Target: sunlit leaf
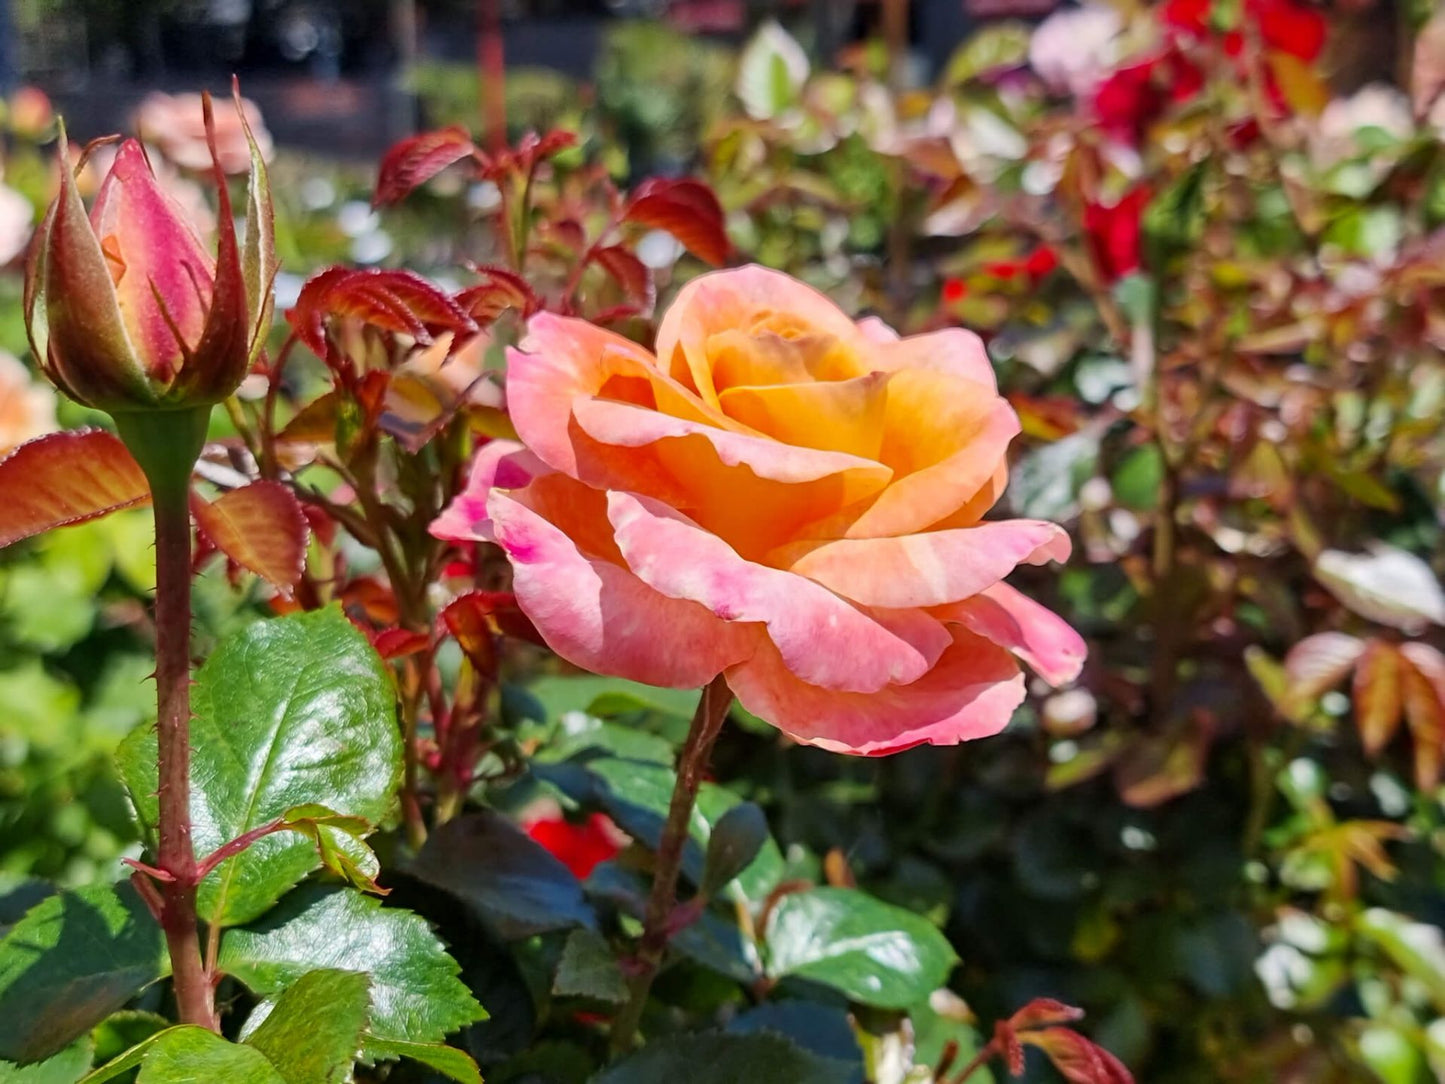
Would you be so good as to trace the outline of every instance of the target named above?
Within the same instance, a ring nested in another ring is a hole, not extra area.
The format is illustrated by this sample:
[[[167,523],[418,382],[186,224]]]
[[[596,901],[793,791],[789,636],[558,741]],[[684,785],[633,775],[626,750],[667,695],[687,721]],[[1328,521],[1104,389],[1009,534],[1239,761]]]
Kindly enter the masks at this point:
[[[79,523],[121,509],[149,502],[149,487],[143,473],[118,437],[102,429],[80,429],[49,434],[18,446],[0,460],[0,547],[57,527]]]

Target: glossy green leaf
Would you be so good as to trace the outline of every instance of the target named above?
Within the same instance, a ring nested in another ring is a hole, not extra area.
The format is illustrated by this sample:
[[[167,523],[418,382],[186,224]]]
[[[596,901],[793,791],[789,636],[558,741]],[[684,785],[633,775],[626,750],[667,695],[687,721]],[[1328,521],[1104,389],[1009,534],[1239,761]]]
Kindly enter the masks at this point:
[[[608,942],[597,933],[586,929],[577,929],[568,936],[552,985],[554,995],[565,997],[582,997],[619,1004],[627,1000],[628,987],[617,958]]]
[[[763,1033],[738,1035],[710,1033],[667,1037],[649,1043],[642,1051],[627,1058],[592,1079],[591,1084],[675,1084],[680,1081],[695,1084],[833,1084],[848,1078],[846,1064],[809,1053],[781,1035]]]
[[[596,927],[596,918],[585,899],[579,881],[564,864],[499,813],[483,810],[454,819],[436,829],[406,869],[409,874],[449,893],[475,909],[505,939],[519,939],[550,930],[573,926]]]
[[[377,824],[390,813],[400,776],[401,750],[392,682],[375,650],[337,608],[253,623],[225,640],[200,670],[192,694],[192,811],[196,851],[201,855],[306,803]],[[264,837],[220,865],[201,885],[198,907],[203,917],[226,926],[247,922],[265,912],[289,888],[321,863],[315,843],[298,832],[280,832]],[[154,825],[156,817],[154,731],[137,731],[123,743],[118,761],[143,825]]]
[[[1445,939],[1437,926],[1412,921],[1406,916],[1381,908],[1369,908],[1355,922],[1356,932],[1376,945],[1402,970],[1424,986],[1440,1012],[1445,1013]]]
[[[940,930],[920,917],[852,889],[818,888],[784,896],[770,914],[765,936],[767,970],[771,977],[801,976],[834,988],[861,1003],[887,1008],[906,1008],[941,986],[958,958]]]
[[[58,1053],[42,1061],[23,1067],[10,1062],[0,1061],[0,1080],[7,1084],[76,1084],[91,1068],[94,1051],[94,1042],[87,1036],[71,1044]]]
[[[433,1041],[486,1015],[457,976],[460,970],[422,918],[408,911],[383,908],[378,900],[351,889],[306,885],[288,894],[281,904],[257,923],[229,930],[223,935],[219,966],[262,997],[280,993],[311,971],[322,967],[364,972],[370,977],[372,1009],[367,1037],[424,1042]]]
[[[307,973],[283,991],[269,1014],[245,1042],[263,1053],[288,1084],[340,1084],[347,1079],[354,1060],[361,1047],[361,1038],[370,1012],[369,981],[365,973],[339,970],[318,970]]]
[[[22,1064],[53,1056],[166,972],[165,951],[161,930],[129,883],[114,886],[96,885],[56,894],[41,901],[11,928],[0,945],[0,1057]]]
[[[372,1039],[367,1041],[366,1052],[370,1059],[377,1061],[404,1059],[416,1062],[460,1084],[482,1084],[482,1077],[474,1060],[463,1051],[437,1043],[423,1043]]]
[[[85,1078],[83,1084],[101,1084],[139,1067],[136,1084],[199,1084],[213,1081],[228,1084],[290,1084],[271,1064],[261,1052],[248,1046],[232,1043],[206,1029],[191,1025],[181,1025],[157,1033]]]

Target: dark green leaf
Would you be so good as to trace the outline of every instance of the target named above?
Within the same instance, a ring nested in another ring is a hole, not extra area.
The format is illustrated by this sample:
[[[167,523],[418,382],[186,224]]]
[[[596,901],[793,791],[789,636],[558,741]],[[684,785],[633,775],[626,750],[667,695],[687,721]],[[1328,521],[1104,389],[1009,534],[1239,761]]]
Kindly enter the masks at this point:
[[[391,679],[373,648],[337,608],[253,623],[225,640],[199,671],[192,696],[192,810],[195,846],[200,856],[304,803],[377,824],[390,812],[400,775],[401,750]],[[199,909],[207,919],[227,926],[249,921],[265,912],[289,888],[321,863],[314,843],[298,832],[279,832],[256,841],[241,854],[222,863],[201,885]],[[155,825],[155,733],[146,729],[126,739],[118,757],[143,825]]]
[[[506,939],[517,939],[571,926],[595,927],[597,921],[583,894],[580,883],[565,865],[500,814],[485,809],[453,820],[436,829],[416,857],[406,866],[406,873],[446,891],[471,906]]]
[[[651,848],[657,847],[670,803],[675,776],[668,767],[612,757],[604,757],[586,762],[585,769],[576,764],[536,768],[538,776],[554,784],[580,803],[599,803],[625,831]],[[683,875],[694,884],[701,883],[707,844],[718,821],[742,799],[716,784],[704,783],[700,789],[692,820],[690,840],[684,852]],[[729,886],[729,894],[754,903],[762,901],[783,876],[783,859],[776,843],[770,837],[765,840],[754,859]]]
[[[140,1066],[140,1072],[135,1084],[197,1084],[223,1081],[227,1084],[287,1084],[262,1053],[250,1047],[232,1043],[208,1030],[194,1025],[183,1025],[160,1031],[85,1078],[83,1084],[101,1084]]]
[[[767,970],[774,979],[794,974],[840,990],[854,1000],[881,1008],[905,1008],[941,986],[958,958],[940,930],[918,916],[883,903],[860,891],[837,888],[819,888],[784,896],[770,914],[766,932]]]
[[[861,1078],[861,1051],[844,1007],[822,1004],[815,1001],[786,1000],[766,1002],[742,1013],[729,1022],[727,1031],[739,1034],[771,1033],[784,1036],[811,1053],[845,1063],[856,1063]]]
[[[553,982],[552,991],[556,996],[588,998],[620,1004],[628,998],[628,988],[619,964],[608,942],[597,933],[586,929],[577,929],[569,935]]]
[[[283,991],[266,1018],[245,1042],[263,1053],[288,1084],[338,1084],[347,1079],[354,1060],[361,1047],[361,1038],[369,1013],[368,978],[364,973],[339,970],[318,970],[307,973]]]
[[[698,690],[657,688],[619,678],[587,675],[572,677],[544,677],[528,686],[527,690],[544,708],[550,721],[572,710],[596,716],[609,716],[638,711],[651,711],[686,719],[693,715],[700,694]]]
[[[46,897],[16,924],[0,944],[0,1056],[23,1064],[53,1056],[166,972],[165,951],[161,930],[129,883],[113,886],[95,885]]]
[[[680,1081],[697,1084],[834,1084],[848,1078],[849,1065],[807,1052],[779,1034],[727,1035],[711,1034],[674,1036],[651,1042],[642,1050],[593,1078],[590,1084],[675,1084]]]
[[[1122,506],[1138,511],[1151,511],[1157,506],[1164,473],[1163,460],[1157,445],[1149,444],[1132,449],[1123,459],[1115,471],[1111,483],[1115,497]]]
[[[712,897],[746,869],[770,840],[768,825],[761,808],[750,802],[741,802],[724,812],[714,825],[708,840],[703,874],[699,890],[706,897]]]
[[[350,889],[306,885],[292,892],[260,922],[224,933],[219,961],[221,968],[260,995],[269,997],[289,987],[307,972],[323,967],[365,972],[371,979],[372,1009],[368,1037],[430,1043],[486,1015],[457,977],[459,969],[421,917],[399,909],[383,909],[378,900]]]
[[[368,1041],[366,1050],[369,1058],[376,1061],[406,1059],[419,1063],[461,1084],[482,1084],[482,1078],[476,1064],[470,1056],[461,1050],[440,1044],[435,1044],[373,1039]]]

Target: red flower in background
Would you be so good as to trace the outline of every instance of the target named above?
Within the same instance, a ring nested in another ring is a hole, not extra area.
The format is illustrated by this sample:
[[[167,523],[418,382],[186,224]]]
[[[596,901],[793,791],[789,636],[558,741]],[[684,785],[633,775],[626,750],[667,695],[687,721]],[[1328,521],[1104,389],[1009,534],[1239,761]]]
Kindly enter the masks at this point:
[[[578,879],[585,879],[597,865],[616,856],[622,850],[617,838],[617,830],[608,817],[599,813],[593,813],[583,822],[575,823],[560,816],[546,817],[533,821],[525,826],[528,835],[562,862]]]
[[[1101,277],[1107,283],[1113,283],[1141,267],[1141,218],[1151,196],[1147,187],[1141,186],[1132,190],[1113,205],[1091,204],[1085,208],[1084,222],[1090,252]]]
[[[1327,27],[1324,15],[1313,7],[1290,0],[1244,0],[1244,15],[1258,27],[1261,40],[1268,49],[1285,53],[1307,62],[1317,59],[1324,47]],[[1166,0],[1159,10],[1160,19],[1166,27],[1182,34],[1198,38],[1210,33],[1211,0]],[[1243,35],[1238,29],[1225,34],[1224,47],[1229,56],[1238,56],[1242,49]]]

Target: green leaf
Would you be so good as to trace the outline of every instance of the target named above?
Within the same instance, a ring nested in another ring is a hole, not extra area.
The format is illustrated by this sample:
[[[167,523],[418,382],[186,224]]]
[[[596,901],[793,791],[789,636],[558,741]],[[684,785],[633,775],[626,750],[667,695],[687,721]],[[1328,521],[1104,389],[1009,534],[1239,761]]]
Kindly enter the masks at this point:
[[[165,973],[165,952],[161,930],[129,883],[114,886],[94,885],[49,896],[28,912],[0,942],[0,1057],[24,1064],[52,1057]]]
[[[1356,933],[1373,942],[1404,972],[1419,982],[1428,991],[1438,1012],[1445,1013],[1445,940],[1437,926],[1412,921],[1405,916],[1382,908],[1369,908],[1355,922]]]
[[[564,997],[582,997],[619,1004],[627,1000],[628,988],[619,964],[608,942],[598,934],[588,929],[576,929],[568,936],[552,987],[553,994]]]
[[[752,864],[770,838],[766,819],[760,807],[751,802],[742,802],[725,811],[715,824],[708,840],[704,868],[698,891],[710,899]]]
[[[248,1046],[232,1043],[206,1029],[191,1025],[182,1025],[159,1032],[85,1078],[82,1084],[101,1084],[139,1066],[140,1071],[135,1084],[197,1084],[223,1081],[227,1084],[288,1084],[261,1052]]]
[[[408,874],[447,892],[472,907],[506,939],[514,940],[569,926],[596,927],[596,917],[586,901],[579,881],[563,863],[501,815],[488,809],[454,819],[436,829],[416,857],[405,867]]]
[[[827,985],[862,1003],[885,1008],[907,1008],[941,986],[958,958],[941,932],[921,917],[881,902],[856,889],[818,888],[784,896],[772,911],[765,931],[767,971],[771,977],[798,976]]]
[[[245,1041],[264,1054],[288,1084],[339,1084],[346,1080],[361,1045],[361,1037],[370,1011],[369,980],[364,973],[339,970],[318,970],[307,973],[283,991],[268,1016]]]
[[[1164,475],[1164,463],[1158,445],[1148,444],[1133,449],[1127,453],[1115,471],[1111,483],[1115,497],[1122,506],[1137,511],[1151,511],[1158,505],[1160,490]]]
[[[461,1084],[483,1084],[481,1075],[474,1060],[461,1050],[440,1044],[429,1044],[391,1040],[370,1039],[367,1043],[367,1054],[373,1060],[379,1061],[405,1058],[423,1065]]]
[[[195,847],[202,856],[232,839],[278,818],[297,805],[313,804],[376,824],[390,813],[402,766],[392,681],[368,640],[336,608],[256,622],[227,638],[199,671],[192,696],[192,812]],[[222,925],[245,923],[264,913],[293,885],[321,863],[315,844],[299,833],[281,832],[264,837],[211,872],[200,888],[198,907],[205,920]],[[156,822],[155,736],[149,728],[126,738],[119,754],[121,770],[143,825]]]
[[[708,1034],[673,1036],[651,1042],[645,1048],[591,1079],[590,1084],[675,1084],[680,1081],[696,1084],[832,1084],[848,1079],[851,1065],[809,1053],[784,1037],[765,1033],[736,1035]]]
[[[580,765],[534,766],[534,771],[579,802],[600,804],[626,832],[653,849],[657,847],[670,803],[675,774],[665,766],[605,756]],[[684,852],[683,873],[694,885],[701,882],[705,861],[705,850],[717,822],[743,799],[716,784],[703,783],[693,813],[689,843]],[[776,842],[767,837],[754,859],[729,886],[728,896],[750,902],[761,902],[783,877],[784,863]]]
[[[40,1062],[22,1068],[10,1062],[0,1062],[0,1080],[7,1084],[75,1084],[90,1070],[95,1046],[88,1036],[71,1044],[58,1053]]]
[[[348,888],[332,888],[311,884],[296,889],[260,922],[226,931],[222,939],[219,966],[261,997],[277,994],[317,967],[366,972],[371,978],[372,1013],[366,1036],[379,1039],[431,1042],[486,1015],[457,976],[459,968],[420,916],[400,909],[383,909],[379,901]]]
[[[945,66],[940,82],[943,87],[952,89],[971,81],[979,76],[1001,68],[1017,66],[1026,60],[1031,38],[1030,26],[1017,21],[1006,21],[987,26],[971,36],[954,52]]]
[[[544,708],[549,718],[555,718],[569,711],[578,711],[597,716],[605,717],[640,711],[650,711],[689,720],[695,711],[700,692],[695,689],[671,689],[654,687],[613,677],[587,675],[583,676],[551,676],[542,678],[527,686],[527,690]]]

